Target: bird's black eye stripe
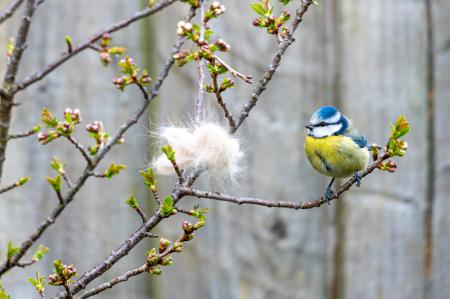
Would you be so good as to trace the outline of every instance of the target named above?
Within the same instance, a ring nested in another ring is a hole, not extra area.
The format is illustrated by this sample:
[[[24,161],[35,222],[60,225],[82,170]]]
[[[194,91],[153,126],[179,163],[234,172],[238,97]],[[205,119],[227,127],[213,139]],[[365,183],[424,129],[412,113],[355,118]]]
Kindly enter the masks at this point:
[[[335,125],[340,124],[340,121],[332,123],[327,123],[323,121],[321,122],[312,126],[317,127],[322,127],[331,125]]]

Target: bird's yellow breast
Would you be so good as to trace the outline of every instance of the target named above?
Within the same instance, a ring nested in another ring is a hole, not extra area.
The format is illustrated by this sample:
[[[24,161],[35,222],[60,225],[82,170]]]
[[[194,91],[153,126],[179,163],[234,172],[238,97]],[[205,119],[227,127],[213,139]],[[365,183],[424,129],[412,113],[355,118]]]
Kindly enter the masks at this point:
[[[367,148],[360,148],[351,138],[344,136],[330,136],[322,138],[315,138],[307,135],[304,146],[304,149],[308,159],[313,167],[319,172],[325,175],[337,178],[349,177],[356,172],[366,168],[370,159],[370,155]]]

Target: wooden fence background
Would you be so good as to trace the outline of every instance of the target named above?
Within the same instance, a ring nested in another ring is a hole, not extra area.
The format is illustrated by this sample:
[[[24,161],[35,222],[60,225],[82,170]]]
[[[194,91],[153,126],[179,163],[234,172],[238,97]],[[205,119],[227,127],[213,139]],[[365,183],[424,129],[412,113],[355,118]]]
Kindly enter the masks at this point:
[[[310,200],[322,195],[327,180],[313,171],[303,153],[304,124],[320,105],[337,105],[372,142],[383,143],[388,136],[389,124],[400,114],[406,114],[413,128],[407,138],[409,148],[406,156],[398,161],[399,170],[394,174],[377,172],[364,180],[361,188],[353,189],[331,205],[307,211],[290,211],[207,202],[201,204],[211,208],[207,226],[175,261],[175,265],[158,278],[142,276],[105,294],[102,298],[283,298],[381,299],[450,298],[450,185],[450,17],[450,2],[446,0],[322,0],[307,13],[296,37],[296,42],[288,51],[276,76],[238,135],[246,149],[246,170],[239,187],[223,188],[230,193],[282,200]],[[42,273],[49,273],[51,261],[58,257],[84,271],[103,258],[137,227],[139,220],[123,203],[129,193],[135,193],[142,201],[148,198],[136,171],[146,166],[152,147],[148,129],[160,122],[182,122],[192,116],[196,89],[196,66],[189,65],[181,69],[174,69],[149,114],[151,121],[145,120],[128,136],[126,145],[116,148],[109,160],[127,164],[128,170],[111,181],[91,181],[41,242],[52,248],[49,256],[37,266]],[[65,107],[80,107],[86,122],[101,118],[110,132],[127,117],[140,100],[137,92],[117,93],[110,81],[118,72],[116,67],[102,68],[95,52],[82,54],[20,96],[21,105],[14,116],[12,131],[21,132],[37,124],[42,106],[61,113]],[[0,197],[0,247],[4,256],[7,241],[20,242],[47,214],[56,199],[43,179],[51,173],[49,162],[54,154],[69,162],[71,174],[80,171],[82,160],[75,156],[73,149],[60,142],[43,147],[32,138],[9,143],[4,184],[26,174],[33,179],[28,185]],[[39,8],[20,77],[24,77],[57,57],[64,47],[64,35],[69,34],[75,43],[113,22],[129,15],[142,6],[140,1],[47,1]],[[275,51],[275,40],[250,24],[254,16],[249,7],[250,1],[226,0],[227,13],[214,23],[217,35],[231,43],[232,51],[221,56],[240,71],[260,77]],[[113,36],[113,43],[130,47],[130,54],[156,72],[173,44],[176,24],[187,11],[186,4],[176,4],[148,22],[139,23]],[[16,269],[4,277],[3,282],[14,298],[35,298],[35,292],[25,279],[35,271],[34,267],[26,270]],[[145,243],[108,273],[105,280],[141,263],[149,243]],[[238,87],[225,96],[235,114],[249,98],[252,87],[238,81]],[[6,41],[15,31],[17,19],[0,26],[0,57],[4,57]],[[170,237],[178,234],[180,219],[163,224],[160,233]],[[5,68],[5,59],[0,61],[0,70]],[[10,1],[0,0],[0,8]],[[289,6],[292,12],[298,0]]]

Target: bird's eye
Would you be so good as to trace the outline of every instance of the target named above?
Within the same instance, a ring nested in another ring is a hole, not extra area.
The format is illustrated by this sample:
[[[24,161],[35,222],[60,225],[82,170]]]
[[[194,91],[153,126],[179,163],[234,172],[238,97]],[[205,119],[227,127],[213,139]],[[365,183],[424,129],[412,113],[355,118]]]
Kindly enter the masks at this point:
[[[325,126],[326,124],[326,123],[322,121],[322,122],[319,123],[319,126]]]

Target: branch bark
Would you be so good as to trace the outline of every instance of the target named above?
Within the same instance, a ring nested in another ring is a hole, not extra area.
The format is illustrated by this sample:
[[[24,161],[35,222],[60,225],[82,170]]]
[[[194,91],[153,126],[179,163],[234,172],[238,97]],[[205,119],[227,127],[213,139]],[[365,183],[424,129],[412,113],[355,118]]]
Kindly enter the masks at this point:
[[[147,264],[145,264],[140,267],[126,272],[122,275],[115,278],[106,283],[104,283],[86,292],[81,295],[80,299],[83,299],[91,297],[100,293],[114,286],[119,283],[127,281],[130,278],[146,272],[149,268]]]
[[[91,282],[100,276],[126,255],[143,239],[147,237],[150,230],[154,227],[163,219],[158,210],[152,217],[119,246],[119,247],[111,252],[107,258],[97,265],[86,272],[70,286],[70,290],[71,294],[75,294],[86,287]],[[157,96],[162,85],[174,63],[173,55],[179,52],[186,39],[179,36],[173,47],[170,57],[166,62],[163,67],[158,78],[151,91],[147,96],[146,100],[131,119],[121,127],[110,141],[98,154],[94,162],[95,163],[97,159],[103,157],[111,146],[115,144],[118,139],[120,139],[123,134],[123,130],[132,125],[135,120],[142,115],[152,100]],[[189,21],[195,16],[196,10],[195,8],[191,8],[186,20]],[[172,196],[175,204],[179,199],[179,195],[175,192]],[[64,292],[62,292],[57,294],[56,298],[66,298]]]
[[[10,125],[12,109],[14,105],[14,95],[9,92],[14,88],[15,82],[15,78],[17,74],[22,55],[25,49],[32,18],[36,8],[36,0],[27,0],[25,11],[16,36],[16,41],[12,56],[7,67],[2,87],[3,92],[0,98],[0,183],[2,175],[8,139],[9,127]]]
[[[41,70],[30,76],[25,78],[23,82],[18,83],[14,92],[18,92],[35,83],[41,80],[50,73],[52,72],[67,61],[84,50],[90,48],[91,44],[97,41],[106,33],[113,33],[128,26],[133,23],[148,16],[152,15],[160,11],[178,1],[179,0],[161,0],[151,8],[148,7],[117,23],[104,30],[101,31],[93,35],[84,42],[73,48],[71,52],[68,51],[61,54],[59,58],[46,66]]]
[[[245,120],[248,117],[249,113],[254,107],[278,68],[281,62],[281,60],[287,49],[294,41],[293,35],[302,21],[305,13],[307,12],[310,5],[313,4],[313,0],[302,0],[302,5],[296,12],[295,18],[292,23],[286,36],[283,40],[279,45],[278,50],[273,58],[271,63],[267,71],[263,75],[260,79],[258,85],[252,93],[251,98],[248,103],[246,103],[242,109],[238,118],[236,127],[231,130],[231,134],[235,133]]]
[[[119,128],[114,135],[92,160],[92,165],[88,164],[81,175],[63,198],[63,203],[58,205],[50,214],[47,219],[40,224],[36,229],[34,233],[29,236],[20,246],[20,251],[11,259],[9,263],[0,264],[0,277],[9,270],[17,265],[20,260],[48,228],[53,224],[64,209],[70,203],[89,177],[92,176],[92,172],[111,149],[130,127],[137,123],[138,119],[143,115],[150,102],[156,97],[170,70],[174,63],[172,56],[180,50],[185,40],[185,37],[179,37],[176,42],[172,50],[170,57],[163,66],[159,76],[150,93],[143,92],[145,100],[132,116],[123,124]],[[90,281],[98,276],[93,276],[92,271],[90,275],[80,277],[79,284],[75,283],[71,286],[71,293],[74,294],[73,289],[77,289],[81,286],[84,285],[85,281]],[[112,252],[111,263],[107,260],[102,263],[107,263],[107,266],[101,267],[102,271],[99,275],[103,273],[122,257],[117,258],[114,251]],[[150,229],[155,221],[159,222],[159,216],[154,216],[147,221],[146,225],[142,225],[141,229],[145,227]],[[144,233],[148,230],[140,231],[139,229],[133,236],[139,241],[145,237]],[[191,9],[187,19],[189,20],[195,15],[195,9]],[[132,249],[136,243],[125,252],[127,252]],[[129,245],[126,241],[125,246]]]
[[[3,11],[0,15],[0,25],[5,21],[11,17],[14,13],[20,6],[24,0],[12,0],[8,5]]]
[[[297,210],[302,209],[309,209],[319,207],[328,201],[323,197],[315,200],[302,202],[284,201],[273,201],[255,198],[243,197],[238,197],[214,192],[202,191],[185,187],[180,189],[181,195],[179,196],[193,196],[199,198],[204,198],[233,203],[241,205],[246,204],[262,206],[272,208],[272,207],[293,209]],[[331,196],[330,201],[338,198],[343,193],[349,190],[357,181],[355,177],[353,177],[337,189]],[[389,154],[385,153],[375,161],[366,169],[361,173],[361,177],[364,177],[371,173],[380,166],[383,161],[390,158]]]

